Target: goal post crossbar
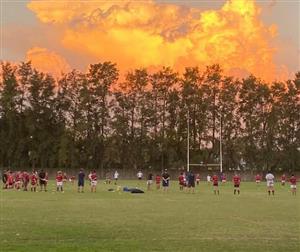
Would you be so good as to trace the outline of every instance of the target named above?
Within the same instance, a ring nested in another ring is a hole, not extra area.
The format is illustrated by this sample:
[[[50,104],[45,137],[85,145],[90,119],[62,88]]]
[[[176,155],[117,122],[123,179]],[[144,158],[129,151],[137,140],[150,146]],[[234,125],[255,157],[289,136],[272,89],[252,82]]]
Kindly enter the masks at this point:
[[[190,162],[189,166],[210,166],[217,167],[221,165],[219,164],[199,164],[193,163],[195,164],[191,163]]]

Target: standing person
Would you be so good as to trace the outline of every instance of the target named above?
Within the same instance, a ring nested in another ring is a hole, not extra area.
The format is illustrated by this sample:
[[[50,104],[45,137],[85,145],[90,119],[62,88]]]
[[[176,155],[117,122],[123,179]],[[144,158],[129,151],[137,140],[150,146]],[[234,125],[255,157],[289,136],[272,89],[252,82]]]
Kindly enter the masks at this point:
[[[22,182],[22,173],[19,171],[18,170],[15,174],[15,188],[19,191],[21,189],[22,185],[21,186]]]
[[[281,177],[281,185],[284,186],[285,186],[286,180],[286,176],[284,173]]]
[[[116,170],[114,174],[115,185],[117,185],[118,177],[119,179],[119,174],[117,170]]]
[[[161,177],[158,173],[155,178],[156,184],[156,189],[159,190],[160,189]]]
[[[66,183],[68,181],[68,177],[66,172],[64,172],[63,175],[63,183]]]
[[[80,169],[78,176],[78,192],[79,192],[83,193],[84,191],[84,184],[85,174],[83,170],[84,169]]]
[[[148,174],[147,183],[147,190],[150,191],[151,190],[151,186],[153,182],[153,174],[151,173]]]
[[[7,185],[7,189],[12,189],[14,186],[14,177],[12,172],[10,171],[8,172]]]
[[[97,175],[95,170],[93,170],[90,177],[91,185],[91,192],[96,192],[97,182]]]
[[[297,180],[296,176],[293,175],[295,174],[292,174],[290,180],[289,179],[291,186],[290,184],[292,195],[296,196],[296,188]]]
[[[226,183],[227,179],[226,181],[226,174],[223,173],[221,176],[221,179],[222,183]]]
[[[271,195],[271,191],[273,196],[275,194],[274,185],[274,181],[275,177],[274,176],[271,172],[272,171],[268,171],[268,173],[266,175],[267,186],[268,194]]]
[[[8,173],[6,170],[4,170],[2,175],[3,189],[7,189],[7,185]]]
[[[257,174],[255,177],[256,184],[259,184],[261,182],[261,178],[260,174]]]
[[[193,194],[195,191],[195,176],[193,172],[191,171],[190,170],[187,176],[187,181],[189,192],[191,192],[191,189]]]
[[[234,193],[235,195],[237,191],[238,195],[240,194],[240,184],[241,180],[240,176],[236,173],[233,178],[234,189]]]
[[[33,171],[30,177],[31,185],[31,192],[36,192],[37,182],[38,182],[38,178],[35,171]]]
[[[109,169],[106,173],[106,177],[105,175],[106,181],[105,182],[106,184],[110,184],[111,182],[111,175]]]
[[[142,180],[143,176],[142,170],[141,172],[140,170],[137,174],[138,180]]]
[[[25,171],[27,170],[23,171],[22,177],[23,185],[23,190],[26,191],[28,190],[28,186],[30,178],[30,177],[27,171]]]
[[[7,172],[5,169],[2,174],[3,189],[7,189],[7,183],[6,185],[7,179],[8,175],[7,177]]]
[[[208,173],[207,178],[207,182],[210,183],[211,181],[211,177]]]
[[[165,169],[163,174],[162,175],[162,186],[164,191],[167,191],[169,186],[170,176],[167,171],[167,169]]]
[[[213,186],[214,193],[215,195],[218,194],[219,195],[218,180],[219,180],[217,175],[215,173],[212,178]]]
[[[58,171],[56,177],[56,182],[57,192],[61,191],[62,193],[63,191],[63,185],[64,177],[62,172],[60,171]]]
[[[38,175],[39,177],[40,191],[43,191],[43,188],[46,193],[47,189],[47,183],[46,172],[42,169],[41,169]]]
[[[183,174],[183,172],[181,172],[178,178],[179,182],[179,187],[180,191],[183,191],[185,184],[185,178]]]
[[[200,176],[199,172],[196,176],[196,184],[199,185],[200,181]]]

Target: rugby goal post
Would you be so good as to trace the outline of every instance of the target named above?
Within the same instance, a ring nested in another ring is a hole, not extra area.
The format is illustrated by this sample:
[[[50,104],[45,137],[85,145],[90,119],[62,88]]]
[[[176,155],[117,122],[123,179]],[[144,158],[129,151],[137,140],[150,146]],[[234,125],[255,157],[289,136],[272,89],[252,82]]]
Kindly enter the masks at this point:
[[[189,149],[190,151],[189,141],[190,137],[189,120],[189,111],[188,109],[187,118],[187,171],[191,170],[190,169],[190,166],[214,166],[219,166],[220,168],[220,173],[224,172],[223,171],[223,163],[222,146],[222,118],[220,114],[220,127],[219,144],[220,142],[219,149],[220,163],[218,164],[190,164],[190,156]]]
[[[189,165],[189,169],[187,170],[190,170],[190,167],[199,167],[203,168],[203,167],[207,168],[208,172],[209,170],[213,170],[211,168],[216,168],[220,167],[220,163],[190,163]],[[216,169],[213,169],[214,170]]]

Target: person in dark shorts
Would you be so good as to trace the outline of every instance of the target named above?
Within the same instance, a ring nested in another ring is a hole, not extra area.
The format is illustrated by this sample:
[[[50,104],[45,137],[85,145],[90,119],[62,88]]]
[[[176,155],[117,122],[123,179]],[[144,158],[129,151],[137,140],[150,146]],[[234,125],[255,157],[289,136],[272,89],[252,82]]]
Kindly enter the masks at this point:
[[[192,191],[193,194],[195,191],[195,176],[193,172],[191,170],[188,174],[187,179],[188,185],[188,189],[190,193]]]
[[[83,170],[84,169],[80,169],[78,176],[78,192],[79,192],[83,193],[84,191],[83,192],[84,186],[84,182],[85,174]]]
[[[240,188],[241,178],[236,172],[233,178],[234,190],[234,196],[237,192],[239,196],[240,192]]]
[[[147,179],[147,189],[148,191],[151,190],[151,186],[153,182],[153,174],[151,173],[149,173]]]
[[[169,186],[170,176],[167,171],[166,168],[164,172],[162,175],[162,183],[163,191],[167,191]]]
[[[47,183],[46,172],[42,169],[41,169],[38,175],[39,177],[40,192],[41,191],[43,191],[43,188],[46,193],[47,189]]]
[[[7,185],[8,175],[8,171],[4,170],[2,174],[3,189],[7,189]]]

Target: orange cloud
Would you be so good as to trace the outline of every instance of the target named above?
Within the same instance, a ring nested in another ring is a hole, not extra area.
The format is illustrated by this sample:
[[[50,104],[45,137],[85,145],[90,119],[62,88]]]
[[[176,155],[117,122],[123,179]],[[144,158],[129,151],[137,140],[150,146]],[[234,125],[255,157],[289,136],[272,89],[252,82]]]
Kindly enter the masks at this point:
[[[180,6],[173,4],[159,4],[152,0],[144,1],[125,0],[121,1],[75,1],[70,0],[50,2],[46,0],[29,2],[28,6],[37,16],[41,22],[52,25],[63,31],[61,39],[62,46],[75,54],[101,61],[107,60],[116,62],[122,70],[144,67],[170,66],[181,72],[184,67],[197,65],[201,67],[212,64],[219,63],[224,69],[226,73],[252,73],[266,80],[273,80],[283,75],[277,71],[278,67],[274,64],[273,57],[276,50],[271,44],[277,32],[276,25],[267,26],[260,20],[260,9],[253,0],[228,0],[221,9],[204,11],[194,8]]]
[[[51,73],[54,77],[59,77],[63,72],[65,73],[69,71],[71,69],[69,65],[65,59],[61,56],[54,52],[48,50],[45,48],[35,47],[30,49],[27,53],[26,58],[27,61],[31,61],[33,67],[39,70],[47,73]]]

